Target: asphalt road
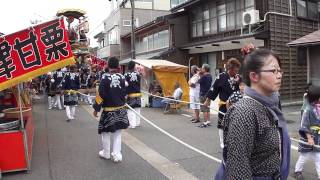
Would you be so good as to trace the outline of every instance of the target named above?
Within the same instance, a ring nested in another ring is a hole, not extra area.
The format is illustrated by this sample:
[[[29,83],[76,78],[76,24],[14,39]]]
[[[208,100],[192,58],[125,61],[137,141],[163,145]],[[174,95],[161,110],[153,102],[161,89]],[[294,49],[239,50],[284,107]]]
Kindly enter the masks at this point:
[[[113,163],[112,161],[99,158],[97,154],[101,147],[100,138],[97,133],[97,121],[91,114],[91,107],[87,105],[81,105],[77,107],[76,121],[66,122],[66,116],[64,111],[54,110],[48,110],[46,104],[41,101],[34,103],[33,110],[34,114],[35,130],[34,145],[31,169],[29,172],[20,172],[3,174],[3,180],[116,180],[133,180],[190,179],[212,179],[219,164],[221,157],[218,134],[215,124],[217,118],[215,114],[211,115],[211,119],[213,126],[206,128],[200,128],[190,122],[190,112],[186,111],[170,114],[163,114],[162,109],[152,108],[146,108],[142,109],[142,115],[172,136],[172,138],[157,129],[145,121],[141,119],[141,126],[135,129],[130,129],[122,131],[122,145],[123,161],[120,163]],[[290,107],[284,107],[283,111],[288,122],[289,131],[291,137],[298,138],[297,130],[299,126],[300,106],[292,106]],[[316,179],[316,174],[313,163],[310,162],[305,165],[305,178],[309,180]],[[291,173],[293,172],[294,166],[299,154],[296,149],[297,144],[293,142],[291,161]]]

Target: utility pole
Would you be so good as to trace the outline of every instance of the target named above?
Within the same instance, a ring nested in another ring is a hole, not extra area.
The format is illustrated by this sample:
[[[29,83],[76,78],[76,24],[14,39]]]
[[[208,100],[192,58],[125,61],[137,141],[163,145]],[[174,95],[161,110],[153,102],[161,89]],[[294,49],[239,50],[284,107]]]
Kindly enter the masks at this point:
[[[131,58],[132,60],[136,58],[135,55],[135,32],[134,34],[135,28],[135,22],[134,13],[135,5],[134,1],[136,0],[130,0],[131,4],[131,28],[132,26],[131,31]]]
[[[130,1],[131,7],[131,59],[135,59],[136,58],[135,47],[135,22],[134,11],[135,7],[135,3],[134,1],[136,0],[123,0],[120,5],[120,7],[125,7],[125,4],[129,1]]]

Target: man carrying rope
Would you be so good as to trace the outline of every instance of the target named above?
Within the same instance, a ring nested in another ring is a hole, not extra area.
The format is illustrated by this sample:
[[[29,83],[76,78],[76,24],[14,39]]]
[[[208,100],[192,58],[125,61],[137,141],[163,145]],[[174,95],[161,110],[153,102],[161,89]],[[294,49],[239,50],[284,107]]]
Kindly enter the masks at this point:
[[[126,84],[125,77],[119,73],[119,61],[116,57],[112,57],[108,59],[109,73],[104,73],[100,82],[98,93],[96,97],[96,101],[93,106],[94,110],[93,115],[97,118],[99,110],[103,109],[100,119],[98,129],[98,133],[101,134],[102,140],[103,149],[99,153],[100,158],[108,159],[112,158],[114,162],[122,162],[121,145],[121,129],[126,129],[129,125],[127,114],[127,110],[125,104],[126,88]],[[110,156],[110,137],[113,133],[113,148]]]
[[[227,112],[226,102],[233,92],[239,90],[238,77],[236,76],[239,71],[241,65],[239,61],[240,60],[238,60],[234,58],[230,58],[227,63],[227,72],[224,72],[220,74],[219,75],[214,82],[211,88],[208,92],[207,94],[207,98],[204,104],[207,106],[211,105],[210,104],[210,100],[215,100],[218,95],[219,95],[219,111],[225,113]],[[217,126],[219,131],[220,143],[221,148],[225,147],[224,146],[223,139],[222,120],[224,116],[224,114],[220,113],[218,115],[218,122]]]

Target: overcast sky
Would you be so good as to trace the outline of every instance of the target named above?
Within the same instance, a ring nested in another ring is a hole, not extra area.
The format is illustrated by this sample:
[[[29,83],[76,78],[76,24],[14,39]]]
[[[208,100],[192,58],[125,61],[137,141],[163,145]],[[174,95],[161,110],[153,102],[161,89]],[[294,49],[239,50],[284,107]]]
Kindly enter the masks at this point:
[[[63,9],[67,8],[80,9],[85,10],[89,19],[90,29],[89,35],[92,47],[97,46],[96,42],[92,37],[103,30],[102,22],[107,16],[110,12],[109,11],[110,2],[107,0],[4,0],[0,2],[1,9],[0,12],[0,32],[6,34],[10,34],[17,31],[27,28],[31,25],[30,20],[38,19],[39,20],[45,21],[53,19],[57,11]]]

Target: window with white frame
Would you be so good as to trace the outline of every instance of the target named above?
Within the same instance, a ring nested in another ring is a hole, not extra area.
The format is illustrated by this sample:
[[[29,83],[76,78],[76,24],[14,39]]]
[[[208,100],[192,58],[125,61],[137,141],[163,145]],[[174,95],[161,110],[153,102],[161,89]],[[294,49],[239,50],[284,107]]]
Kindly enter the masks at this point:
[[[219,31],[223,31],[226,30],[226,4],[221,4],[217,6],[218,18],[218,25]]]
[[[227,18],[226,22],[227,20],[227,28],[228,30],[236,28],[235,27],[235,19],[236,21],[235,14],[235,1],[233,0],[229,0],[228,2],[227,0],[226,8]]]
[[[171,0],[171,8],[173,8],[189,0]]]
[[[203,14],[203,31],[205,35],[210,34],[210,14],[209,7],[207,4],[205,7],[204,5]]]
[[[109,46],[111,44],[119,44],[118,39],[118,26],[115,26],[114,28],[109,31],[108,32],[108,42]]]
[[[204,4],[197,7],[192,10],[190,16],[190,29],[192,37],[199,37],[204,35],[213,34],[227,30],[230,30],[238,28],[242,26],[242,13],[249,10],[254,9],[254,0],[219,0],[221,1],[216,1],[208,3],[204,3]]]
[[[316,0],[297,0],[297,17],[301,17],[304,18],[318,21],[319,19],[319,9],[320,3]]]
[[[213,34],[218,32],[217,15],[217,11],[216,4],[215,2],[211,2],[213,3],[209,4],[210,12],[210,34]]]
[[[132,26],[131,25],[131,20],[123,20],[123,26],[128,27]],[[134,21],[135,25],[135,27],[139,27],[139,21],[137,17]]]
[[[169,32],[168,30],[164,30],[159,32],[147,35],[147,36],[142,37],[138,37],[135,42],[136,48],[137,53],[146,52],[150,51],[164,48],[169,47]]]
[[[131,26],[131,20],[123,20],[123,26]]]
[[[191,17],[192,15],[192,36],[195,37],[202,36],[203,34],[203,12],[201,8],[202,7],[199,7],[195,8],[192,12]]]

